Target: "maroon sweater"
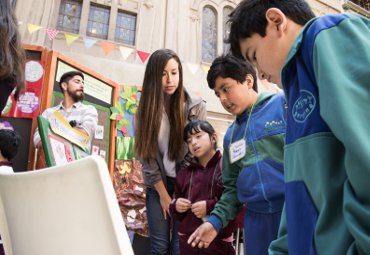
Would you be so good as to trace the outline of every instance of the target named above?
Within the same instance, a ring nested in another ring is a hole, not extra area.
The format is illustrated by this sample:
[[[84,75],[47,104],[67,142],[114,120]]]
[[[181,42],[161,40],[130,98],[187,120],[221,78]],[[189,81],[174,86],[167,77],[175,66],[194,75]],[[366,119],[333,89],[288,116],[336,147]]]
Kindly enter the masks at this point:
[[[223,188],[221,172],[222,164],[222,155],[218,150],[205,167],[196,162],[191,162],[189,166],[177,173],[175,191],[175,198],[185,198],[194,203],[198,201],[205,200],[207,206],[206,210],[208,216],[213,209],[216,203],[222,195]],[[192,213],[190,209],[183,213],[176,212],[175,204],[176,200],[174,200],[170,207],[171,214],[179,221],[178,232],[188,235],[190,235],[203,223],[202,219],[198,218]],[[237,226],[237,222],[242,221],[243,215],[239,214],[236,220],[232,221],[227,227],[221,230],[217,237],[221,239],[229,237],[236,229]]]

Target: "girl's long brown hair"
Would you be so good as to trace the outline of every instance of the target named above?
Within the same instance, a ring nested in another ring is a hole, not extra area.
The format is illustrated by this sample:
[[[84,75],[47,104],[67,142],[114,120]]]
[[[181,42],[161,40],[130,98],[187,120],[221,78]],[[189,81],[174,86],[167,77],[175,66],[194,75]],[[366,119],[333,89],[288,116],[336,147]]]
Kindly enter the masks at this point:
[[[184,103],[190,99],[184,90],[183,85],[183,73],[181,63],[176,53],[168,49],[161,49],[154,52],[149,59],[146,67],[140,101],[136,117],[135,142],[134,150],[138,156],[148,162],[155,159],[158,146],[158,138],[164,105],[164,98],[162,86],[162,79],[163,71],[167,63],[170,59],[174,59],[178,62],[179,76],[179,82],[178,87],[174,94],[170,97],[170,111],[168,114],[170,125],[170,134],[168,147],[169,159],[174,161],[180,158],[182,154],[183,136],[183,131],[186,121]]]
[[[18,31],[18,23],[10,4],[10,0],[1,0],[0,3],[0,80],[4,80],[13,86],[15,86],[17,89],[14,96],[17,101],[19,93],[24,87],[25,85],[25,52],[23,48],[21,43],[21,39],[20,35]]]

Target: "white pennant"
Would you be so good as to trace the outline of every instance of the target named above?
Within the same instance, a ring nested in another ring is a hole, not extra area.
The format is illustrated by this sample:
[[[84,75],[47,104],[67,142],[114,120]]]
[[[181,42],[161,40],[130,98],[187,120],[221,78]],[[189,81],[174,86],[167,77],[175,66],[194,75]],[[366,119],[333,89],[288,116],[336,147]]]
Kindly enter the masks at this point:
[[[187,66],[191,73],[194,74],[197,72],[199,68],[199,64],[189,63],[187,63]]]
[[[125,61],[133,51],[133,49],[128,47],[120,46],[119,49],[123,58],[124,58]]]

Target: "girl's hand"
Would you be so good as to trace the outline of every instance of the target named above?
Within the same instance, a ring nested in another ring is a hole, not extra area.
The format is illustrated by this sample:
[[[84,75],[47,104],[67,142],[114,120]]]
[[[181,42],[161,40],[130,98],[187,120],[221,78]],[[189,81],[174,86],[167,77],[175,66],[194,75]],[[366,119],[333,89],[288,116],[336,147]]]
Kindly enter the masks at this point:
[[[191,207],[191,201],[187,199],[183,198],[178,198],[176,201],[176,211],[180,213],[182,213],[190,209]]]
[[[191,210],[195,215],[198,218],[204,218],[202,217],[206,216],[206,202],[207,201],[203,200],[192,204],[191,209]]]
[[[164,218],[165,220],[167,217],[167,212],[169,216],[170,215],[169,208],[169,206],[171,202],[172,201],[170,196],[169,196],[167,192],[164,194],[160,195],[160,203],[163,210]]]

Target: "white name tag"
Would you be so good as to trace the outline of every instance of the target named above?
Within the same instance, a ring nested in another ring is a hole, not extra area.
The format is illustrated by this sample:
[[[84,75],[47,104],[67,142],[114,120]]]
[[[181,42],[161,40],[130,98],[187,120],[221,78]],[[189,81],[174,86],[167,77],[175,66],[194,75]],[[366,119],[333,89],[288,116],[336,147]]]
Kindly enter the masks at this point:
[[[230,145],[229,150],[230,162],[233,163],[244,157],[246,153],[246,143],[244,139],[243,139],[235,142]]]

